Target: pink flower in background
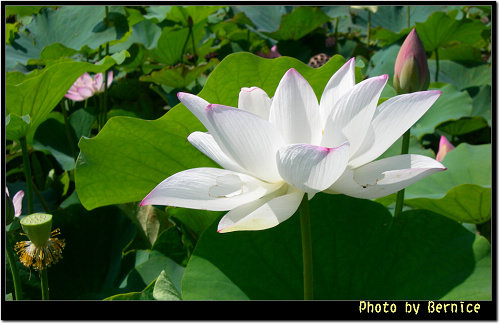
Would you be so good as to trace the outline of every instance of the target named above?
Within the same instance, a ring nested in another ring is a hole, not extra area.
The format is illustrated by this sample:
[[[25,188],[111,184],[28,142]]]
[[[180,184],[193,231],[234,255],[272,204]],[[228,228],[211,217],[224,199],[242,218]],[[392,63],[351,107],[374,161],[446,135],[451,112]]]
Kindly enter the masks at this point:
[[[24,196],[24,192],[21,190],[17,192],[12,199],[12,201],[14,208],[14,214],[17,218],[18,217],[21,215],[22,209],[22,200]],[[10,198],[9,192],[7,187],[6,186],[6,190],[7,196],[9,196]]]
[[[103,73],[96,74],[93,80],[89,73],[85,73],[78,78],[68,91],[65,97],[71,100],[76,101],[83,101],[97,93],[100,93],[104,91],[104,78]],[[107,85],[108,89],[112,82],[113,78],[113,71],[109,71],[108,76]]]
[[[271,49],[269,53],[267,55],[259,51],[257,54],[258,55],[265,58],[274,58],[281,57],[281,54],[278,52],[277,45],[274,45]]]
[[[441,136],[438,153],[437,152],[436,160],[439,162],[441,162],[444,158],[446,154],[455,148],[447,139],[445,136]]]

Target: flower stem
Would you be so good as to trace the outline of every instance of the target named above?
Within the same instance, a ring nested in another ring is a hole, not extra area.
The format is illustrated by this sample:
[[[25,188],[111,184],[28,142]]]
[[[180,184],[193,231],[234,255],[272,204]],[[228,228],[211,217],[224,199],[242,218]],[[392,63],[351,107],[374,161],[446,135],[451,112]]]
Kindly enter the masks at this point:
[[[404,189],[401,190],[397,192],[396,204],[395,208],[394,217],[398,217],[402,211],[404,203]],[[404,133],[403,138],[403,140],[401,154],[408,154],[409,148],[410,130],[408,130]]]
[[[14,254],[11,241],[8,233],[7,232],[6,237],[6,252],[10,266],[13,279],[15,295],[15,299],[18,300],[22,300],[22,294],[21,281],[16,264],[15,254]]]
[[[191,35],[191,26],[189,26],[189,29],[188,34],[183,46],[182,50],[181,63],[183,60],[184,56],[186,47],[188,42]],[[193,43],[194,45],[194,41],[193,39]]]
[[[48,277],[47,268],[44,268],[40,270],[41,289],[42,295],[42,300],[49,300],[49,296]]]
[[[196,59],[196,49],[194,35],[192,31],[192,27],[190,27],[190,31],[192,43],[193,51],[193,55]],[[247,37],[250,37],[248,36],[250,31],[248,28],[247,31]]]
[[[108,101],[108,85],[107,87],[108,79],[108,71],[104,71],[104,83],[103,102],[103,108],[101,112],[102,114],[102,126],[103,128],[105,124],[107,119]],[[105,49],[105,55],[108,56],[109,54],[109,43],[107,43]]]
[[[61,104],[61,108],[64,118],[65,126],[65,130],[68,141],[73,158],[76,163],[77,158],[76,151],[72,137],[70,127],[68,114],[66,110],[66,107],[68,107],[68,103],[65,99],[64,104],[62,101]]]
[[[25,176],[26,180],[27,190],[28,211],[28,215],[33,213],[34,211],[33,188],[32,186],[31,169],[29,157],[29,154],[27,145],[26,138],[22,137],[20,140],[22,151],[23,160]]]
[[[98,132],[100,132],[103,126],[102,123],[102,118],[103,104],[103,100],[100,94],[99,97],[99,111],[97,115],[98,128]],[[100,61],[102,58],[102,45],[99,45],[98,54],[98,60]]]
[[[304,292],[304,300],[313,300],[313,265],[312,250],[311,233],[310,218],[308,200],[308,194],[306,193],[303,198],[301,203],[299,207],[301,227],[302,244],[303,264]]]

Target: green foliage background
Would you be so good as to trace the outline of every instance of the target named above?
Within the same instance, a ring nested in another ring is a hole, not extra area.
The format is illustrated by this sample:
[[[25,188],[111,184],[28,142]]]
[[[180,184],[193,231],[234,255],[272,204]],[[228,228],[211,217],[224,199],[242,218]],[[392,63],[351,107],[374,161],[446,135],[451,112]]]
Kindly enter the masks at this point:
[[[432,108],[411,129],[410,152],[435,157],[442,134],[456,147],[442,162],[448,170],[414,184],[406,189],[404,214],[393,221],[394,195],[370,201],[339,195],[318,194],[311,202],[316,299],[396,299],[491,300],[491,144],[492,110],[491,6],[381,6],[376,9],[342,6],[7,6],[5,30],[6,184],[11,194],[27,188],[19,140],[27,139],[33,179],[39,195],[35,195],[35,211],[51,213],[67,244],[62,260],[48,270],[52,299],[164,300],[236,300],[301,299],[303,294],[298,215],[267,231],[216,234],[216,225],[224,213],[157,206],[137,205],[162,179],[189,168],[218,166],[192,146],[186,139],[190,133],[206,129],[176,98],[179,91],[197,94],[208,101],[236,107],[240,88],[258,86],[272,97],[282,75],[293,67],[309,81],[319,98],[328,79],[351,57],[356,57],[356,81],[386,73],[390,78],[382,94],[382,101],[395,95],[392,82],[395,60],[402,43],[412,28],[416,28],[427,52],[432,88],[444,92]],[[63,96],[82,73],[100,73],[115,72],[111,88],[83,102],[72,102]],[[23,296],[15,296],[10,268],[7,261],[6,282],[7,298],[41,299],[39,277],[16,261],[22,280]],[[24,240],[17,220],[5,229],[13,242]],[[311,67],[310,58],[324,52],[330,59],[321,67]],[[397,141],[381,158],[399,154],[402,141]],[[266,58],[275,45],[282,57]],[[27,213],[26,195],[23,204],[23,215]]]

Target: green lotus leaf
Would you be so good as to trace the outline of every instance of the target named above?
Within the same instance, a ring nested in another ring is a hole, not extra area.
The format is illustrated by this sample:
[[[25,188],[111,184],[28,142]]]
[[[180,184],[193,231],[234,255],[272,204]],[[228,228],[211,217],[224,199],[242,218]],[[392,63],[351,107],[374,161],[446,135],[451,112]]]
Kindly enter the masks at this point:
[[[225,7],[223,6],[173,6],[166,14],[166,19],[179,23],[185,27],[189,27],[189,18],[190,16],[193,25],[196,25],[200,22],[207,18],[218,10]]]
[[[105,71],[122,59],[127,54],[117,53],[113,57],[107,57],[98,64],[94,64],[83,62],[76,62],[67,59],[63,59],[54,62],[42,70],[36,70],[27,75],[17,72],[7,73],[6,82],[6,115],[29,116],[31,122],[20,131],[19,122],[11,123],[11,126],[7,125],[7,134],[6,138],[10,140],[18,140],[23,137],[26,137],[29,145],[33,143],[33,137],[38,126],[47,118],[50,113],[62,99],[76,79],[86,72],[101,73]]]
[[[151,56],[158,62],[172,66],[182,61],[183,55],[189,53],[191,54],[198,53],[198,49],[193,50],[193,44],[197,47],[201,42],[202,39],[205,35],[205,29],[206,25],[204,22],[200,22],[192,27],[192,33],[189,32],[189,28],[176,26],[170,27],[165,27],[158,39],[157,47],[150,52]],[[213,38],[207,41],[211,44],[214,40]]]
[[[154,288],[156,284],[156,280],[152,282],[145,288],[140,292],[135,292],[123,293],[111,296],[104,299],[105,300],[156,300],[153,296],[153,294]]]
[[[236,13],[243,12],[251,21],[259,31],[269,32],[273,32],[279,30],[282,15],[286,13],[284,6],[232,6],[232,10]]]
[[[439,126],[439,130],[451,135],[455,135],[456,136],[466,134],[471,132],[476,131],[489,126],[486,120],[482,116],[472,117],[463,117],[458,120],[447,122]]]
[[[182,64],[174,67],[168,66],[160,70],[154,71],[148,76],[141,76],[138,80],[148,82],[153,82],[164,85],[174,88],[180,89],[184,89],[193,82],[210,68],[214,66],[218,63],[218,59],[212,59],[207,63],[202,63],[198,65],[193,67]]]
[[[275,32],[268,34],[270,37],[279,40],[286,40],[290,39],[294,40],[298,40],[330,20],[330,17],[325,14],[320,8],[316,7],[301,6],[296,8],[292,12],[282,16],[279,30]]]
[[[6,118],[6,131],[5,135],[7,139],[15,139],[22,138],[26,134],[28,129],[29,129],[31,120],[29,115],[19,116],[14,113],[9,113]]]
[[[459,145],[445,156],[442,162],[447,168],[447,170],[421,180],[405,189],[405,204],[418,208],[422,208],[434,211],[460,222],[473,223],[483,223],[491,218],[491,144],[473,146],[464,143]]]
[[[453,84],[460,90],[473,87],[480,87],[488,85],[491,86],[492,80],[492,70],[490,66],[484,64],[472,67],[467,67],[459,63],[447,60],[439,60],[439,68],[438,81]],[[431,78],[431,82],[435,81],[436,65],[436,60],[428,60]]]
[[[481,21],[466,19],[468,18],[457,19],[453,16],[457,14],[457,10],[447,13],[437,11],[431,14],[429,18],[423,23],[416,23],[416,30],[427,52],[432,52],[446,44],[457,42],[468,45],[472,45],[479,48],[483,47],[486,43],[482,36],[482,32],[487,28]]]
[[[468,300],[491,300],[491,247],[487,240],[470,232],[458,223],[438,214],[424,210],[404,211],[399,218],[394,220],[385,207],[372,201],[357,199],[341,195],[327,195],[319,192],[310,202],[313,257],[314,289],[314,299],[333,300],[447,300],[451,299]],[[263,231],[238,232],[223,234],[217,233],[217,222],[208,228],[199,240],[184,274],[182,285],[182,295],[185,300],[303,300],[303,291],[300,218],[297,212],[288,220],[273,228]]]
[[[471,116],[482,116],[487,122],[491,128],[492,122],[491,123],[492,116],[491,112],[492,108],[491,91],[491,86],[482,86],[477,94],[473,98],[473,108]]]
[[[414,199],[405,199],[405,203],[415,208],[425,209],[434,211],[455,220],[459,222],[475,224],[481,224],[491,219],[491,188],[486,188],[481,186],[470,184],[462,184],[450,189],[443,198],[439,199],[416,198]]]
[[[405,204],[417,208],[427,209],[448,217],[459,222],[478,224],[488,221],[491,217],[491,145],[489,144],[475,146],[464,143],[449,152],[441,162],[448,169],[443,172],[438,173],[414,183],[405,189]],[[388,206],[396,200],[396,194],[375,200]]]
[[[43,7],[44,6],[6,6],[6,16],[14,15],[27,16],[38,13]]]
[[[159,300],[182,300],[180,294],[164,270],[163,270],[158,277],[155,283],[153,294],[154,299]]]
[[[466,91],[460,91],[454,86],[450,84],[443,85],[441,84],[431,84],[430,89],[436,89],[442,91],[442,94],[429,110],[415,124],[411,129],[411,134],[420,139],[425,134],[432,134],[437,126],[445,122],[452,120],[457,120],[465,116],[470,116],[472,109],[472,100]]]
[[[113,18],[113,27],[107,28],[103,23],[105,16],[105,10],[104,6],[63,6],[57,10],[46,8],[34,17],[32,22],[26,28],[31,32],[28,35],[22,34],[12,42],[12,46],[6,46],[7,67],[12,68],[18,63],[26,65],[29,59],[39,59],[44,48],[55,43],[60,43],[66,47],[72,49],[79,51],[86,47],[92,49],[96,49],[101,45],[114,40],[119,40],[129,29],[125,16],[125,12],[123,7],[111,6],[109,8],[110,19]]]
[[[127,276],[120,286],[121,289],[128,293],[130,292],[141,291],[155,281],[162,271],[166,271],[176,290],[180,291],[181,279],[185,270],[169,258],[161,256],[156,256],[154,257],[150,257],[143,262],[139,264],[129,272]],[[145,250],[138,250],[146,252]]]

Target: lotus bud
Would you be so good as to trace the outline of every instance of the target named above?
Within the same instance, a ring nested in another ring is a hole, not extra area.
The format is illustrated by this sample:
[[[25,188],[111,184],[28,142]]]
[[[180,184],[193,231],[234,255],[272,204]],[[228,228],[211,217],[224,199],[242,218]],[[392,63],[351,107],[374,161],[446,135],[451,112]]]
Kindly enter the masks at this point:
[[[441,162],[447,153],[448,153],[455,148],[447,139],[445,136],[441,136],[440,142],[439,145],[439,149],[437,154],[436,159],[438,162]]]
[[[415,29],[414,28],[407,37],[402,46],[398,54],[395,65],[395,72],[393,82],[395,90],[399,94],[411,93],[414,92],[427,90],[430,82],[430,75],[427,62],[427,57],[422,43]]]
[[[21,215],[22,211],[22,200],[24,196],[24,192],[21,190],[16,193],[12,199],[10,197],[9,191],[7,187],[6,188],[6,224],[9,225],[14,219],[14,217],[18,217]]]
[[[13,203],[8,194],[6,192],[6,223],[7,225],[11,223],[15,218],[15,211]]]

